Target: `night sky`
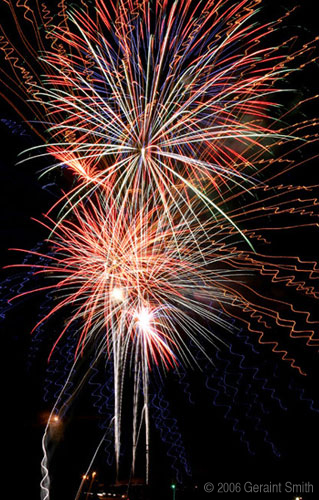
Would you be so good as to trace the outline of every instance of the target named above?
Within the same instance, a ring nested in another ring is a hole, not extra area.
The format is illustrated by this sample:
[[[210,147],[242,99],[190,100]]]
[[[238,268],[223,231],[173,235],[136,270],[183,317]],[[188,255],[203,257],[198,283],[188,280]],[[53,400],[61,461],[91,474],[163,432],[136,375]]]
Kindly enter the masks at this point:
[[[186,498],[219,498],[217,493],[202,493],[204,483],[243,483],[311,482],[314,486],[314,494],[301,494],[303,500],[319,498],[318,443],[319,394],[318,387],[318,351],[314,348],[305,351],[303,361],[308,370],[307,380],[295,373],[266,347],[255,345],[256,353],[247,346],[241,351],[241,345],[245,340],[245,332],[239,331],[232,339],[233,353],[245,354],[247,367],[259,366],[259,375],[272,388],[279,388],[280,401],[268,393],[267,404],[263,407],[264,390],[257,391],[263,383],[251,381],[252,371],[241,369],[239,356],[228,355],[226,351],[215,355],[215,378],[209,378],[209,370],[202,359],[203,372],[190,371],[182,384],[173,373],[168,375],[162,390],[156,373],[152,378],[151,394],[158,394],[169,403],[169,421],[172,426],[176,421],[185,446],[187,459],[193,471],[192,477],[185,478],[184,485],[199,486]],[[7,484],[11,493],[6,498],[39,499],[40,465],[42,457],[41,440],[47,416],[50,411],[50,398],[44,399],[49,367],[47,361],[50,344],[59,327],[51,321],[46,330],[46,341],[36,346],[29,335],[41,308],[41,294],[30,296],[8,310],[5,321],[0,324],[3,328],[1,350],[3,358],[2,392],[2,455],[5,465],[1,488]],[[1,180],[1,201],[2,265],[20,262],[21,256],[7,248],[33,249],[47,234],[30,217],[40,217],[56,200],[58,188],[39,181],[37,173],[44,165],[29,164],[16,165],[17,155],[25,148],[37,143],[27,126],[23,125],[9,105],[0,100]],[[89,386],[76,401],[65,422],[61,431],[57,431],[54,440],[55,451],[52,461],[52,500],[73,500],[81,478],[102,434],[100,427],[101,419],[92,402]],[[151,452],[151,482],[154,487],[152,498],[171,498],[170,483],[175,481],[175,473],[170,467],[160,435],[153,420]],[[236,382],[242,376],[240,402],[228,415],[224,403],[213,405],[215,394],[210,388],[218,379],[229,361],[233,364],[228,381]],[[317,16],[315,12],[315,1],[302,1],[298,13],[289,21],[291,30],[297,30],[299,38],[308,40],[318,35]],[[304,238],[290,233],[292,253],[307,259],[318,259],[318,236],[310,229],[304,232]],[[257,405],[263,416],[261,422],[253,413],[251,420],[254,431],[236,424],[236,419],[250,411],[245,393],[250,383],[255,383]],[[313,66],[297,77],[294,82],[301,93],[315,94],[318,90],[319,69]],[[289,174],[288,183],[315,183],[318,175],[318,160],[314,159],[301,169]],[[264,17],[274,17],[293,3],[289,0],[267,1],[261,2],[265,6]],[[105,455],[101,454],[95,463],[101,482],[113,482],[112,469],[105,467]],[[61,187],[67,186],[68,180],[58,173],[47,180]],[[270,494],[252,494],[251,498],[294,498],[295,494],[283,494],[277,496]],[[1,279],[6,283],[15,274],[15,270],[2,270]],[[220,498],[249,498],[248,493],[224,494]],[[279,254],[288,241],[282,242],[278,238],[274,252]],[[127,407],[127,427],[124,431],[129,435],[130,415]],[[139,458],[139,470],[142,477],[143,453]],[[19,127],[8,126],[8,120],[17,122]],[[318,306],[314,300],[311,311],[315,314]],[[251,440],[251,454],[247,446],[246,437]],[[181,491],[177,491],[176,498],[185,498]],[[102,375],[108,371],[101,363]],[[297,340],[293,348],[299,349]],[[314,145],[313,155],[318,153]]]

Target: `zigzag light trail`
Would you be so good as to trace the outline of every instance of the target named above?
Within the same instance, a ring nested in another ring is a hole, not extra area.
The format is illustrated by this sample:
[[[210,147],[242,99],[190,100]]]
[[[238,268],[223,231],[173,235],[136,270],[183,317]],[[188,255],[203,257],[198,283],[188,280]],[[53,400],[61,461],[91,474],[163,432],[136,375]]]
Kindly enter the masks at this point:
[[[146,205],[142,211],[133,217],[122,207],[119,211],[115,203],[111,207],[95,196],[86,203],[78,203],[73,209],[73,219],[59,224],[48,243],[53,249],[47,257],[49,263],[32,265],[35,275],[46,275],[52,284],[18,294],[15,299],[36,291],[55,290],[56,305],[34,326],[34,330],[62,309],[72,312],[54,345],[51,352],[74,323],[81,318],[83,325],[78,331],[78,346],[75,353],[76,358],[85,354],[86,346],[91,344],[94,338],[101,335],[100,350],[112,356],[114,367],[115,414],[114,418],[116,459],[119,468],[121,440],[121,410],[127,365],[137,366],[142,378],[137,376],[135,394],[142,379],[145,400],[141,417],[145,421],[147,450],[149,446],[148,399],[148,373],[153,363],[165,370],[175,366],[181,361],[186,364],[195,360],[185,341],[185,335],[204,351],[202,341],[218,345],[222,343],[205,327],[205,322],[213,322],[228,329],[227,321],[220,317],[218,302],[231,303],[234,299],[231,287],[231,276],[241,274],[234,271],[223,269],[223,261],[227,261],[227,255],[220,254],[218,246],[214,257],[211,248],[198,250],[200,236],[198,227],[196,245],[190,233],[188,225],[175,214],[175,224],[174,229],[159,208],[153,209]],[[55,222],[47,217],[49,223],[42,223],[49,229]],[[136,450],[133,446],[133,465]],[[176,247],[176,234],[180,239]],[[134,426],[140,425],[136,417]],[[213,270],[217,262],[220,268]],[[37,252],[38,257],[45,256]]]
[[[84,12],[68,14],[73,29],[56,28],[53,33],[62,44],[67,44],[69,53],[63,55],[52,52],[40,56],[42,63],[49,69],[44,86],[34,86],[35,97],[48,109],[47,118],[52,120],[49,132],[54,141],[46,154],[56,155],[79,174],[87,187],[104,184],[115,192],[130,191],[132,195],[131,204],[139,204],[138,197],[144,197],[147,184],[149,196],[157,197],[160,192],[165,204],[170,199],[178,206],[188,205],[193,207],[196,215],[198,201],[206,205],[214,216],[221,214],[229,224],[234,224],[217,201],[221,191],[237,185],[243,187],[260,182],[244,172],[255,168],[249,158],[237,152],[238,147],[266,149],[263,143],[267,138],[274,142],[287,137],[261,123],[272,120],[271,109],[278,105],[270,100],[279,90],[274,85],[286,70],[284,56],[273,56],[273,48],[256,50],[256,43],[273,28],[272,24],[260,27],[251,24],[254,13],[249,0],[232,7],[227,3],[210,1],[199,15],[199,3],[195,6],[183,0],[172,4],[144,2],[137,4],[120,0],[117,6],[108,8],[103,2],[97,2],[96,21]],[[87,60],[92,62],[90,71],[86,66]],[[122,176],[123,168],[131,174]],[[82,162],[82,171],[76,168]],[[83,183],[78,190],[84,191]]]
[[[258,24],[260,0],[155,1],[151,0],[95,0],[92,4],[81,2],[78,10],[61,0],[53,17],[43,1],[34,8],[7,0],[24,51],[14,47],[2,26],[0,46],[6,66],[0,68],[0,78],[9,96],[5,98],[43,142],[24,151],[19,162],[24,168],[36,161],[44,165],[40,178],[61,172],[72,181],[40,222],[49,235],[45,243],[49,251],[31,250],[32,264],[25,261],[15,267],[30,268],[41,286],[18,290],[12,300],[34,293],[54,291],[54,303],[34,326],[33,332],[62,314],[66,320],[51,348],[51,353],[70,331],[76,338],[75,363],[84,358],[94,344],[97,360],[104,356],[113,365],[114,393],[114,448],[117,478],[121,469],[123,401],[128,394],[127,377],[133,377],[131,472],[134,476],[142,429],[145,434],[145,482],[150,480],[150,380],[152,371],[161,372],[199,364],[197,359],[204,357],[209,367],[212,359],[210,349],[226,348],[225,343],[212,329],[234,331],[233,318],[241,324],[248,334],[303,377],[307,370],[286,340],[299,340],[309,348],[318,345],[317,323],[306,309],[297,306],[291,298],[280,300],[250,285],[249,278],[259,275],[273,285],[280,282],[297,293],[319,299],[314,283],[318,276],[316,261],[268,254],[269,235],[297,227],[316,227],[317,199],[311,192],[316,186],[285,186],[280,177],[307,162],[307,146],[318,139],[318,120],[304,120],[290,125],[290,115],[307,103],[307,98],[287,110],[279,103],[290,90],[286,84],[292,74],[304,68],[314,49],[312,41],[299,46],[294,36],[277,45],[272,43],[272,35],[279,31],[289,12],[276,21]],[[43,440],[41,500],[50,499],[50,465],[47,454],[47,428]],[[23,22],[33,35],[33,45],[24,34]],[[273,327],[287,334],[279,338],[272,334]],[[284,213],[289,222],[273,222]],[[300,223],[290,222],[291,215],[300,215]],[[301,156],[299,163],[290,159],[290,153]],[[89,369],[75,391],[84,385]],[[24,13],[22,24],[15,12]],[[61,394],[53,407],[59,408]],[[21,111],[16,102],[24,103]]]

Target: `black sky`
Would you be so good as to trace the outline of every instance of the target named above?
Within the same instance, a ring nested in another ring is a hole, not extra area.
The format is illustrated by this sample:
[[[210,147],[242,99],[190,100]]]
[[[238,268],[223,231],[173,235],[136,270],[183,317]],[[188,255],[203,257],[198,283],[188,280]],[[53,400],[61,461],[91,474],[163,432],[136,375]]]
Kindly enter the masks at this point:
[[[205,482],[241,482],[250,481],[260,483],[293,481],[297,483],[308,482],[314,483],[315,495],[302,495],[304,500],[319,498],[318,455],[318,413],[311,410],[311,404],[303,394],[313,395],[315,408],[319,409],[318,386],[318,353],[314,351],[305,354],[305,361],[311,370],[307,382],[294,376],[267,351],[263,353],[264,370],[269,376],[270,385],[281,388],[282,400],[289,410],[283,410],[275,399],[269,403],[270,413],[264,416],[265,423],[271,432],[271,439],[280,449],[281,457],[274,456],[262,429],[253,443],[256,454],[252,457],[241,438],[241,434],[233,430],[234,421],[225,418],[225,409],[212,404],[213,394],[204,388],[207,380],[203,374],[190,373],[189,377],[194,404],[187,404],[187,395],[172,375],[165,385],[165,397],[171,404],[172,419],[177,417],[194,475],[189,484],[198,484],[201,491]],[[3,326],[2,343],[3,369],[2,382],[2,439],[7,445],[1,449],[5,464],[3,480],[11,492],[6,498],[39,499],[41,448],[44,414],[51,408],[43,399],[43,380],[47,369],[45,353],[48,346],[38,348],[41,356],[30,359],[31,338],[29,334],[39,310],[40,298],[34,296],[9,312]],[[43,189],[37,178],[37,166],[16,165],[17,156],[24,148],[34,144],[35,140],[26,127],[24,135],[9,128],[5,120],[20,121],[13,111],[4,102],[0,105],[1,175],[1,205],[2,265],[19,261],[19,255],[11,253],[8,248],[32,248],[46,235],[30,217],[39,217],[55,200],[55,188]],[[55,480],[53,500],[72,500],[80,477],[100,435],[97,418],[88,393],[77,402],[61,439],[57,441],[53,468]],[[167,486],[175,475],[170,469],[159,434],[154,427],[154,442],[152,450],[152,478],[158,492],[163,489],[162,498],[169,498]],[[306,41],[318,35],[318,17],[316,13],[316,2],[300,0],[301,6],[293,19],[298,36]],[[311,258],[317,257],[318,235],[308,233],[304,241],[294,241],[296,251]],[[317,182],[318,162],[314,160],[306,169],[290,175],[289,182]],[[318,93],[318,69],[311,67],[297,84],[309,94]],[[267,1],[262,2],[265,8],[265,16],[274,17],[292,4],[291,0]],[[102,458],[97,464],[100,475],[107,480]],[[239,494],[225,495],[221,498],[248,498]],[[252,498],[278,498],[270,495],[252,495]],[[4,270],[1,279],[5,281],[12,272]],[[216,493],[203,495],[205,499],[218,497]],[[245,412],[245,397],[243,392],[243,407],[237,412]],[[277,242],[277,251],[281,250],[281,243]],[[283,494],[280,498],[294,498]],[[256,361],[251,354],[251,364]]]

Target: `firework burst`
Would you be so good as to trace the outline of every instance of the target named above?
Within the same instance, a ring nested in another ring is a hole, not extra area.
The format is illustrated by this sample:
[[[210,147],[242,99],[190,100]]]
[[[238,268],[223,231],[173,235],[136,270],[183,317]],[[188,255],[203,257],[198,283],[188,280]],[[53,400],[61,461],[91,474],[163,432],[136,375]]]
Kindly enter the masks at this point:
[[[199,206],[205,205],[213,217],[221,216],[245,236],[228,215],[221,202],[226,192],[239,189],[248,191],[261,181],[255,166],[255,159],[267,152],[269,145],[292,138],[279,125],[275,95],[281,90],[278,81],[289,72],[287,65],[292,56],[282,56],[274,47],[260,48],[259,41],[274,29],[274,22],[258,27],[253,21],[255,3],[248,0],[237,3],[209,1],[202,10],[199,4],[181,0],[172,4],[144,1],[137,4],[122,0],[115,6],[97,1],[95,21],[88,11],[68,13],[69,24],[57,26],[52,32],[65,50],[44,52],[40,59],[46,71],[41,84],[32,84],[36,104],[46,109],[45,120],[48,128],[49,144],[45,153],[38,152],[30,158],[52,155],[59,161],[46,170],[67,165],[79,180],[70,198],[73,204],[91,194],[98,187],[104,186],[110,196],[139,209],[151,197],[157,205],[158,197],[167,211],[174,207],[182,212],[185,205],[197,218]]]
[[[115,440],[117,465],[120,457],[120,438],[121,406],[125,376],[128,366],[134,366],[138,374],[135,381],[136,391],[142,379],[145,400],[143,414],[146,425],[148,442],[148,374],[151,367],[161,365],[164,370],[182,363],[187,364],[197,362],[189,348],[190,341],[205,353],[205,344],[210,343],[220,347],[221,341],[206,327],[212,322],[228,329],[230,324],[220,315],[221,303],[230,305],[235,299],[231,284],[240,273],[227,267],[224,263],[228,257],[225,243],[203,246],[207,234],[201,235],[198,227],[196,245],[188,227],[177,211],[174,218],[175,228],[171,228],[173,208],[168,221],[166,212],[157,207],[152,209],[147,205],[134,216],[122,206],[120,211],[116,204],[106,204],[104,198],[93,196],[87,203],[79,203],[73,208],[72,216],[58,225],[48,243],[52,247],[45,263],[32,265],[35,275],[45,275],[49,283],[33,291],[54,290],[57,304],[35,325],[34,330],[62,309],[70,316],[55,343],[51,353],[65,333],[75,324],[80,324],[75,358],[84,354],[86,346],[98,343],[97,358],[102,353],[112,357],[114,366],[115,416]],[[46,228],[51,229],[55,227],[54,221],[47,217]],[[137,436],[137,414],[135,414],[133,435]],[[26,295],[29,291],[20,293],[16,298]],[[136,437],[132,442],[135,455]],[[40,258],[46,255],[35,253]]]
[[[229,317],[235,318],[299,373],[306,374],[286,346],[286,338],[272,339],[271,328],[283,328],[289,338],[307,343],[308,348],[318,344],[315,321],[289,298],[283,300],[261,293],[248,283],[251,275],[260,275],[272,284],[281,281],[300,294],[319,297],[312,284],[296,278],[300,274],[308,280],[317,279],[316,262],[265,255],[252,247],[269,244],[267,232],[283,231],[282,225],[269,227],[274,217],[282,214],[307,217],[306,225],[312,226],[317,198],[309,198],[309,187],[274,185],[273,181],[293,167],[287,151],[298,152],[318,136],[309,130],[318,124],[316,120],[289,124],[289,111],[281,111],[278,94],[283,92],[282,81],[294,71],[291,62],[312,52],[311,42],[295,49],[295,36],[279,46],[267,45],[267,36],[277,30],[283,19],[259,26],[254,20],[259,0],[192,2],[188,0],[169,2],[120,0],[116,3],[96,0],[93,8],[81,2],[82,9],[68,9],[62,0],[57,18],[52,17],[44,2],[33,12],[26,3],[15,7],[23,9],[24,21],[34,33],[36,51],[31,45],[14,13],[14,22],[28,56],[24,58],[10,43],[2,27],[0,46],[11,75],[0,67],[7,90],[14,81],[23,82],[13,94],[27,101],[25,112],[14,106],[20,115],[32,116],[31,127],[44,143],[28,149],[20,163],[51,158],[52,164],[45,166],[43,176],[59,169],[72,173],[72,184],[41,222],[50,233],[47,253],[33,251],[32,271],[42,283],[35,291],[53,292],[55,303],[34,327],[34,331],[61,314],[67,318],[52,347],[50,357],[62,339],[72,331],[77,341],[74,364],[67,380],[93,344],[97,359],[105,356],[112,362],[114,385],[114,435],[117,472],[120,464],[122,405],[128,374],[134,377],[133,401],[132,468],[134,472],[140,428],[145,425],[146,481],[149,468],[149,379],[151,369],[164,371],[182,364],[197,364],[202,355],[209,361],[209,344],[216,350],[223,343],[208,325],[230,330]],[[50,492],[47,450],[49,426],[43,438],[42,497],[48,500]],[[52,417],[59,408],[63,388],[52,410]],[[19,292],[15,298],[27,295],[31,290]],[[45,37],[38,33],[38,25],[43,26]],[[34,68],[27,58],[31,55],[35,62]],[[140,387],[144,398],[140,410]],[[10,0],[4,2],[15,12]],[[288,223],[284,229],[296,227]],[[196,346],[196,356],[190,346]]]

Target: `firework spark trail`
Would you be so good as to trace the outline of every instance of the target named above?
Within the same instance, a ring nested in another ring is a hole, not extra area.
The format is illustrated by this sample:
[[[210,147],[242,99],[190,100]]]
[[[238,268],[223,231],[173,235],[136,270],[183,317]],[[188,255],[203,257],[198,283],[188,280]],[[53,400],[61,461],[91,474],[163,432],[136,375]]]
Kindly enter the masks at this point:
[[[136,354],[145,352],[149,361],[144,364],[147,373],[151,358],[169,366],[168,360],[153,349],[154,337],[152,323],[157,322],[155,342],[158,340],[158,326],[171,336],[176,333],[168,304],[175,293],[178,298],[178,307],[184,307],[187,312],[196,302],[199,314],[224,326],[225,322],[220,320],[220,307],[228,309],[234,303],[239,310],[248,308],[252,313],[252,319],[256,312],[265,314],[265,320],[278,317],[275,309],[261,308],[259,304],[248,301],[242,293],[249,287],[237,280],[231,289],[231,276],[224,269],[219,267],[219,275],[214,268],[216,263],[231,269],[234,277],[243,271],[243,276],[254,267],[258,270],[258,258],[263,262],[262,256],[235,253],[233,246],[225,246],[225,236],[222,231],[217,235],[223,241],[219,248],[216,235],[214,241],[216,254],[213,258],[211,245],[206,256],[204,249],[199,253],[197,245],[190,246],[193,238],[187,239],[188,227],[177,218],[177,228],[173,232],[169,223],[163,224],[163,218],[157,219],[158,211],[150,211],[147,206],[135,219],[130,213],[119,212],[117,206],[113,205],[114,212],[110,211],[102,198],[75,206],[73,218],[60,224],[49,243],[52,247],[50,263],[29,264],[37,273],[46,274],[51,278],[57,277],[52,289],[61,294],[62,301],[46,315],[46,319],[59,310],[59,304],[66,307],[73,305],[73,311],[68,326],[81,316],[84,325],[79,332],[78,353],[83,352],[90,339],[98,338],[98,333],[105,328],[105,321],[114,313],[115,318],[120,313],[120,319],[111,318],[110,336],[99,340],[104,351],[112,352],[112,341],[117,346],[114,374],[117,379],[115,386],[117,396],[115,426],[117,434],[117,460],[120,455],[120,440],[121,404],[123,385],[120,374],[124,372],[125,360],[128,354],[127,345],[119,343],[118,336],[112,334],[122,327],[128,337],[133,334],[134,328],[138,328],[139,334],[132,339]],[[128,325],[127,317],[122,317],[118,305],[128,303],[129,296],[133,301],[133,311],[129,316],[129,321],[136,323],[136,327]],[[316,271],[312,262],[300,266],[311,275]],[[186,361],[188,350],[181,356],[186,346],[182,345],[182,350],[176,349],[179,357]],[[144,306],[147,296],[153,304],[150,310]],[[218,307],[211,302],[212,298],[223,301]],[[179,325],[185,330],[185,315]],[[190,289],[192,294],[186,293],[184,302],[181,294]],[[176,247],[175,240],[178,233],[180,243]],[[194,318],[190,315],[191,325],[195,325]],[[218,279],[216,284],[212,278],[212,273]],[[165,302],[164,317],[161,305]],[[146,407],[139,418],[144,418]],[[188,283],[185,291],[185,273]],[[301,311],[307,322],[309,317]],[[178,334],[174,342],[182,339]],[[48,219],[49,227],[55,224]],[[211,315],[214,307],[217,314]],[[168,322],[168,326],[163,323],[163,318]],[[41,260],[42,254],[35,252]],[[203,299],[207,302],[207,306],[202,304]],[[271,299],[273,306],[278,302]],[[176,305],[172,314],[176,315]],[[239,430],[235,421],[235,431]],[[173,267],[178,271],[172,274]],[[208,289],[213,282],[214,288]],[[300,290],[307,293],[303,286]],[[107,309],[114,310],[108,314]],[[88,328],[85,322],[91,323]],[[108,304],[107,295],[111,299]],[[269,435],[265,434],[266,442]]]
[[[161,438],[166,447],[166,451],[167,455],[170,459],[171,464],[171,468],[175,473],[176,481],[181,484],[184,476],[191,476],[191,469],[185,449],[180,430],[178,424],[177,419],[172,416],[167,399],[164,396],[161,386],[158,391],[154,392],[152,397],[150,406],[151,410],[151,414],[155,424],[156,429],[159,431]]]
[[[145,422],[146,438],[146,457],[148,470],[149,411],[148,394],[149,374],[152,364],[165,369],[176,366],[181,361],[187,364],[195,360],[185,341],[187,336],[204,352],[203,343],[217,345],[221,342],[206,326],[212,321],[227,329],[227,321],[219,316],[219,300],[230,304],[233,299],[230,285],[232,276],[239,274],[223,268],[223,262],[227,260],[224,253],[220,255],[218,245],[214,255],[211,247],[198,251],[198,242],[201,238],[198,228],[196,245],[188,231],[188,226],[176,212],[175,229],[170,228],[172,221],[165,220],[165,211],[160,217],[160,209],[152,210],[147,206],[136,215],[118,208],[115,204],[110,208],[103,198],[96,197],[85,204],[77,204],[73,210],[73,216],[59,225],[48,242],[51,247],[48,264],[41,262],[42,254],[35,252],[41,263],[33,266],[37,277],[46,276],[50,285],[44,284],[38,291],[55,290],[56,300],[51,309],[34,327],[34,332],[43,323],[64,308],[70,316],[54,344],[50,357],[68,330],[80,321],[75,359],[82,355],[92,342],[97,342],[97,352],[110,354],[113,358],[115,407],[114,426],[117,470],[120,458],[122,407],[125,374],[128,365],[138,367],[135,386],[133,445],[133,471],[138,434],[139,420]],[[137,413],[138,400],[137,396],[140,382],[143,388],[144,400],[141,414]],[[42,223],[47,227],[54,226],[54,221],[46,217],[47,222]],[[30,291],[17,294],[16,298],[27,295]],[[180,240],[176,246],[176,235]]]
[[[234,352],[234,348],[232,345],[229,352],[237,356],[241,357],[241,360],[239,366],[242,369],[248,371],[253,371],[252,381],[258,382],[259,388],[266,393],[268,397],[277,402],[277,403],[281,409],[286,411],[287,409],[278,394],[275,387],[269,386],[269,379],[261,374],[261,363],[257,366],[252,367],[250,366],[244,365],[245,357],[241,354]],[[248,346],[251,353],[253,353],[255,358],[260,356],[260,351],[257,351],[251,342],[249,342],[249,337],[241,332],[238,336],[239,340],[243,340],[243,345]],[[276,378],[275,373],[273,378]]]
[[[297,386],[294,380],[292,379],[289,385],[289,389],[297,393],[300,400],[306,403],[309,409],[314,412],[319,413],[319,404],[318,399],[313,399],[309,397],[305,397],[305,389]]]
[[[50,286],[39,287],[39,290],[55,289],[63,298],[42,321],[46,320],[61,308],[75,303],[77,312],[73,315],[71,323],[81,317],[85,319],[85,328],[81,335],[77,351],[84,346],[87,334],[94,335],[94,325],[97,329],[105,324],[110,325],[113,317],[117,326],[125,327],[120,322],[136,323],[143,330],[150,328],[155,343],[146,336],[147,360],[152,356],[161,360],[166,368],[172,359],[169,346],[165,343],[166,333],[161,340],[159,333],[161,327],[165,329],[165,315],[168,322],[171,308],[177,314],[176,308],[180,306],[202,317],[215,317],[215,321],[224,326],[228,323],[215,314],[212,305],[208,308],[204,301],[210,298],[227,300],[224,284],[230,283],[231,275],[237,276],[236,270],[225,278],[225,270],[210,270],[213,263],[223,264],[227,259],[227,255],[220,253],[216,243],[215,256],[211,248],[207,248],[207,255],[202,251],[198,253],[197,248],[188,235],[188,227],[180,220],[173,231],[163,219],[157,220],[158,211],[150,211],[146,208],[134,218],[105,206],[96,198],[93,202],[74,208],[75,221],[67,221],[57,229],[49,243],[54,248],[55,254],[48,257],[51,264],[39,264],[34,266],[36,276],[46,273],[52,277],[56,275],[60,280]],[[131,301],[130,309],[122,316],[122,304],[126,305]],[[177,250],[175,246],[175,234],[179,234],[180,242]],[[47,217],[46,228],[55,224]],[[15,298],[24,296],[32,291],[17,294]],[[25,267],[29,264],[21,264],[16,267]],[[149,323],[154,321],[155,330]],[[225,251],[224,241],[221,249]],[[62,295],[65,289],[68,295]],[[40,257],[40,252],[33,252]],[[192,295],[197,292],[197,298]]]
[[[64,385],[61,390],[48,418],[44,433],[42,439],[42,443],[43,457],[41,462],[41,466],[42,478],[40,483],[41,495],[41,500],[48,500],[50,497],[50,486],[49,463],[50,454],[49,451],[49,436],[50,424],[53,417],[58,414],[59,410],[59,406],[61,397],[63,397],[65,389],[68,385],[73,375],[76,366],[77,360],[75,360],[68,375],[67,379]]]
[[[27,274],[25,273],[13,276],[15,277],[10,276],[1,281],[0,287],[1,291],[0,316],[3,319],[5,319],[12,305],[9,301],[10,297],[18,294],[24,291],[33,275],[32,264],[34,261],[34,256],[30,253],[23,258],[23,264],[29,267],[31,269]],[[34,247],[31,252],[33,251],[35,252],[39,251],[42,247],[42,243],[40,243]],[[38,260],[36,259],[36,260],[38,264]]]
[[[59,393],[55,401],[50,414],[48,418],[42,440],[43,457],[41,463],[42,478],[40,483],[41,495],[41,500],[49,500],[50,496],[50,486],[51,482],[49,470],[52,451],[52,442],[50,438],[50,426],[55,417],[64,417],[71,403],[77,396],[85,383],[90,377],[95,368],[95,365],[98,364],[104,352],[98,352],[95,356],[93,361],[86,370],[86,368],[79,379],[79,373],[83,372],[79,367],[82,360],[79,356],[74,360],[64,384]],[[93,462],[109,430],[106,430],[99,444],[94,453],[90,466]],[[69,387],[73,387],[72,393],[68,396]]]
[[[229,403],[229,410],[225,413],[225,417],[237,407],[240,395],[244,401],[244,405],[247,409],[244,417],[254,424],[254,430],[262,433],[264,442],[270,445],[274,454],[278,456],[278,451],[275,445],[269,438],[269,432],[262,424],[262,416],[268,413],[268,415],[270,410],[266,410],[265,405],[261,403],[259,386],[253,387],[257,381],[261,386],[262,391],[267,392],[268,397],[270,392],[271,399],[276,400],[281,409],[288,410],[283,405],[274,388],[267,386],[268,379],[262,375],[263,362],[259,363],[257,366],[251,365],[251,361],[247,363],[247,359],[243,353],[243,345],[248,345],[252,347],[248,342],[248,337],[244,336],[246,341],[239,346],[231,345],[226,357],[221,356],[219,352],[216,353],[216,359],[226,362],[226,366],[222,367],[218,364],[218,369],[222,368],[222,373],[219,377],[222,384],[218,382],[217,386],[222,387],[225,396],[228,395],[233,400]],[[230,378],[234,382],[234,374],[235,375],[236,388],[225,381]],[[240,362],[234,360],[230,361],[229,354],[239,358]],[[246,381],[244,386],[243,378],[247,380],[247,373],[249,382]],[[254,348],[254,354],[260,354]],[[242,393],[243,387],[246,387],[243,395]],[[239,431],[238,427],[236,421],[236,430]],[[251,378],[251,372],[253,372],[253,376]],[[262,413],[260,417],[260,409]],[[241,388],[241,395],[239,393]]]
[[[94,370],[94,373],[90,379],[89,384],[96,388],[91,394],[94,401],[93,406],[98,409],[98,413],[104,417],[101,423],[100,421],[99,427],[103,430],[109,429],[109,433],[105,438],[104,452],[106,456],[106,462],[108,466],[112,466],[114,463],[114,442],[113,437],[109,435],[111,432],[110,427],[114,417],[114,386],[112,362],[108,362],[105,370],[102,370],[103,381],[102,383],[98,382],[101,378],[101,370]]]
[[[53,290],[57,297],[56,305],[41,318],[33,331],[64,309],[70,317],[54,345],[51,354],[71,326],[78,331],[77,361],[91,343],[97,343],[97,356],[107,353],[113,360],[115,399],[114,431],[117,471],[119,467],[124,379],[128,367],[135,372],[133,403],[133,471],[142,422],[146,432],[146,477],[149,473],[149,372],[152,366],[166,369],[197,361],[184,340],[187,336],[205,357],[204,343],[220,344],[206,325],[212,322],[229,330],[230,322],[219,315],[220,310],[244,323],[250,332],[257,333],[260,344],[268,345],[301,374],[305,373],[283,341],[271,338],[271,326],[282,328],[291,339],[305,341],[309,348],[317,345],[316,323],[307,311],[295,307],[293,302],[279,300],[261,294],[241,278],[252,272],[315,299],[319,297],[314,282],[317,278],[317,264],[297,258],[288,262],[252,251],[254,243],[268,245],[268,233],[293,227],[261,227],[267,218],[284,214],[311,218],[317,216],[317,199],[303,186],[303,198],[294,186],[274,186],[273,181],[305,161],[292,165],[286,150],[275,161],[268,152],[285,144],[291,152],[300,151],[319,137],[309,129],[318,125],[318,121],[305,120],[292,126],[285,122],[291,111],[280,111],[278,93],[283,92],[281,82],[296,69],[291,62],[311,55],[314,49],[310,42],[296,49],[294,36],[278,46],[267,45],[267,36],[279,28],[286,15],[277,21],[259,25],[253,21],[260,0],[224,1],[207,0],[205,6],[185,0],[159,2],[119,0],[116,5],[96,0],[94,12],[87,6],[77,12],[60,2],[56,19],[43,1],[34,11],[26,4],[17,4],[36,42],[33,48],[20,24],[11,1],[7,0],[27,59],[11,43],[2,26],[0,36],[0,49],[10,70],[0,68],[4,85],[17,98],[29,97],[23,111],[6,97],[20,116],[32,115],[30,126],[44,144],[27,150],[28,160],[53,158],[54,163],[46,167],[43,175],[58,168],[67,169],[73,173],[73,185],[52,208],[44,225],[51,233],[48,244],[54,247],[44,263],[40,252],[30,252],[39,259],[36,275],[51,278],[38,291]],[[43,440],[43,479],[41,483],[43,499],[49,497],[47,428]],[[222,376],[219,382],[225,394],[230,388]],[[144,402],[139,412],[139,387],[144,392]],[[56,220],[52,214],[57,207],[61,209]],[[54,407],[59,407],[63,389]],[[235,419],[234,430],[241,432]],[[264,439],[271,444],[266,430]],[[83,323],[76,329],[75,321]],[[37,28],[43,26],[43,36]]]
[[[44,394],[43,398],[46,402],[51,400],[56,401],[60,393],[62,388],[64,388],[63,395],[64,400],[70,400],[72,395],[73,384],[71,380],[67,386],[65,386],[65,382],[67,378],[74,360],[74,353],[76,344],[76,340],[70,335],[66,335],[62,342],[57,346],[51,361],[48,365],[44,382]],[[65,415],[61,414],[61,418]]]
[[[214,217],[219,216],[246,236],[221,206],[222,198],[233,188],[251,192],[251,187],[261,182],[253,160],[269,149],[269,142],[290,141],[295,137],[282,128],[277,130],[278,117],[272,116],[278,106],[275,98],[277,82],[290,71],[287,65],[298,54],[281,55],[276,47],[258,48],[259,41],[277,28],[275,21],[260,27],[253,22],[255,2],[246,0],[235,6],[228,2],[209,1],[201,12],[185,0],[171,4],[133,3],[121,0],[116,7],[106,6],[102,0],[96,3],[96,19],[88,12],[68,12],[58,26],[51,25],[50,36],[58,40],[60,49],[45,51],[41,45],[41,60],[46,76],[42,82],[30,83],[28,89],[36,95],[35,103],[46,109],[45,120],[50,122],[48,151],[35,156],[52,155],[59,160],[52,168],[68,165],[79,179],[73,201],[91,194],[101,184],[124,204],[130,191],[130,207],[142,207],[146,198],[160,196],[163,205],[168,210],[173,206],[180,210],[186,203],[196,218],[199,204],[206,205]],[[304,52],[311,49],[305,45]]]

